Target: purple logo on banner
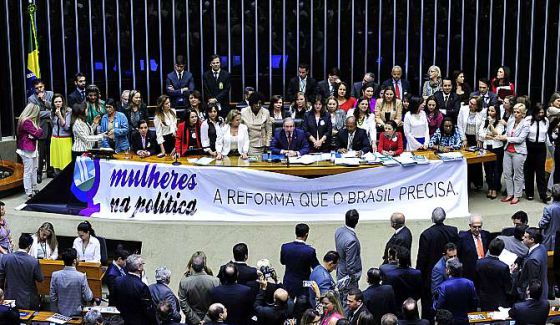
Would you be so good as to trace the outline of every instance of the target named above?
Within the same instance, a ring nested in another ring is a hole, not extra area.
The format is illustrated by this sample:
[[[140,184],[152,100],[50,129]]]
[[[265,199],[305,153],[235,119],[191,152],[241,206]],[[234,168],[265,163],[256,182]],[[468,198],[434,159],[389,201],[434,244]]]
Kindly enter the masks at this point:
[[[91,216],[92,214],[100,211],[100,204],[93,204],[93,199],[97,193],[99,186],[99,181],[100,169],[99,160],[93,160],[88,157],[78,157],[75,162],[73,180],[71,187],[71,191],[75,195],[77,199],[87,204],[86,208],[80,211],[80,215],[87,216]]]

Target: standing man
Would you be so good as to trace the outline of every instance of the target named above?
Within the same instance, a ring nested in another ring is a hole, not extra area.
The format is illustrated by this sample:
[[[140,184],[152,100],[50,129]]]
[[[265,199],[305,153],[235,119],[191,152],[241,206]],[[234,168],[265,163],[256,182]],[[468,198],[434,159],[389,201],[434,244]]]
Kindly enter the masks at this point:
[[[103,281],[107,286],[109,291],[109,299],[108,306],[115,306],[115,302],[113,296],[116,280],[120,277],[126,276],[126,258],[130,255],[128,251],[122,248],[122,245],[119,244],[116,249],[114,253],[114,259],[110,265],[108,266],[107,270],[104,274]]]
[[[422,307],[422,318],[429,319],[433,318],[432,305],[431,282],[431,274],[434,266],[441,257],[445,246],[449,242],[457,244],[458,240],[458,232],[456,227],[444,225],[444,221],[446,217],[445,209],[438,207],[432,211],[432,221],[434,224],[429,228],[422,232],[420,236],[416,268],[421,271],[423,280]]]
[[[286,266],[283,283],[291,298],[305,296],[307,296],[308,290],[303,287],[303,281],[309,279],[311,272],[319,263],[317,259],[315,249],[306,243],[309,233],[309,225],[301,223],[296,225],[295,229],[296,239],[292,242],[283,244],[281,248],[280,258],[281,264]]]
[[[221,69],[221,63],[220,58],[217,54],[211,55],[210,64],[211,69],[207,71],[203,74],[203,83],[205,99],[205,103],[213,103],[218,104],[219,114],[221,117],[225,118],[230,110],[229,103],[229,95],[231,86],[230,75],[228,71]]]
[[[166,92],[170,99],[173,107],[184,107],[188,106],[188,99],[189,95],[195,88],[193,76],[189,71],[185,71],[185,63],[183,55],[177,55],[175,62],[175,69],[167,75],[166,84]]]
[[[73,248],[68,248],[63,252],[62,257],[65,266],[63,270],[57,271],[52,273],[52,278],[50,284],[50,298],[52,311],[69,317],[81,315],[83,306],[94,298],[91,290],[88,285],[87,278],[85,274],[76,270],[78,262],[77,257],[77,251]]]
[[[362,313],[369,313],[369,312],[364,302],[364,296],[361,290],[356,288],[352,288],[348,293],[346,299],[348,310],[347,318],[349,319],[351,325],[356,325]]]
[[[153,325],[157,324],[155,310],[148,286],[142,282],[142,277],[144,270],[144,262],[142,256],[133,254],[127,257],[126,263],[128,274],[123,277],[119,277],[116,282],[114,290],[114,296],[115,304],[120,313],[125,325]]]
[[[542,297],[543,286],[539,280],[535,279],[531,280],[527,289],[527,297],[525,301],[517,303],[515,303],[508,313],[511,318],[518,324],[545,324],[547,320],[550,309],[550,304],[548,300],[540,298]]]
[[[446,264],[447,260],[457,257],[457,246],[453,243],[446,243],[443,255],[433,268],[431,278],[431,287],[432,295],[435,296],[439,287],[448,277],[446,270]]]
[[[488,231],[482,230],[482,217],[478,215],[471,215],[469,225],[470,229],[467,231],[463,231],[459,233],[458,255],[459,259],[463,264],[463,276],[468,279],[474,280],[477,260],[484,258],[488,249],[489,239],[490,235]]]
[[[316,266],[311,273],[309,279],[310,281],[314,281],[317,285],[320,293],[322,295],[328,291],[332,291],[336,289],[336,284],[332,277],[330,273],[336,269],[339,259],[339,254],[335,251],[328,251],[324,256],[322,264]],[[314,292],[312,288],[309,288],[309,297],[310,305],[312,306],[316,304],[316,300],[320,297],[316,297]]]
[[[379,92],[379,86],[375,81],[375,74],[371,72],[366,72],[368,73],[365,73],[362,81],[357,82],[353,83],[352,88],[351,96],[355,98],[359,98],[362,97],[362,87],[367,84],[372,83],[374,87],[374,93],[376,97]]]
[[[482,103],[482,109],[486,109],[490,106],[494,106],[498,105],[498,98],[496,94],[490,91],[490,81],[485,78],[481,78],[478,82],[478,91],[473,92],[470,97],[477,96],[481,97]]]
[[[0,279],[4,281],[5,298],[11,300],[16,300],[16,307],[20,309],[34,310],[38,310],[40,303],[36,282],[42,282],[44,278],[40,268],[38,260],[28,254],[33,242],[31,235],[25,233],[20,236],[18,244],[19,249],[12,254],[3,255],[0,261]]]
[[[298,67],[298,76],[293,77],[290,81],[288,87],[286,95],[286,99],[291,102],[295,100],[296,94],[299,92],[303,92],[307,100],[309,100],[315,96],[316,92],[317,82],[314,78],[310,77],[309,65],[305,63],[300,63]]]
[[[495,238],[490,242],[488,255],[484,258],[477,261],[476,268],[476,275],[475,282],[480,302],[480,306],[481,310],[498,310],[498,307],[510,307],[508,294],[512,291],[512,281],[509,266],[503,262],[499,260],[499,256],[502,252],[504,248],[504,243],[500,238]]]
[[[393,67],[391,72],[392,78],[385,80],[383,83],[384,86],[390,86],[394,87],[395,91],[395,97],[402,100],[406,94],[410,92],[410,83],[406,80],[402,79],[402,68],[397,65]]]
[[[341,297],[345,297],[350,289],[354,288],[358,288],[358,283],[362,273],[361,250],[360,242],[357,236],[355,229],[359,221],[359,214],[357,210],[351,209],[346,212],[345,219],[345,226],[339,227],[335,233],[335,239],[336,249],[340,257],[337,267],[337,280],[339,281],[345,277],[349,277],[348,285],[342,288],[340,293]]]
[[[460,109],[460,102],[458,96],[455,92],[452,92],[452,80],[448,77],[444,77],[442,80],[442,90],[438,91],[434,94],[438,107],[447,117],[451,117],[456,124],[458,114]]]
[[[543,229],[543,240],[542,244],[546,247],[547,250],[554,250],[555,246],[556,238],[556,234],[560,229],[560,184],[554,184],[552,188],[552,192],[553,202],[545,207],[543,212],[543,216],[539,222],[539,228]]]
[[[51,111],[53,92],[45,90],[45,85],[41,78],[33,79],[32,85],[34,89],[34,93],[28,98],[28,102],[40,106],[40,126],[44,133],[38,138],[38,156],[37,183],[42,183],[42,175],[45,163],[47,167],[47,177],[52,178],[54,177],[54,170],[50,165],[50,148],[51,126]]]
[[[85,102],[86,96],[85,90],[86,84],[86,75],[81,72],[77,72],[74,77],[74,83],[76,87],[68,96],[67,104],[71,108],[76,104],[80,104]]]
[[[317,89],[316,93],[321,95],[323,99],[325,99],[331,96],[337,96],[336,91],[341,81],[339,77],[340,75],[340,70],[336,67],[332,67],[328,72],[328,76],[326,80],[319,81],[317,85]]]
[[[158,306],[161,302],[167,302],[169,305],[169,311],[166,318],[173,321],[180,322],[181,320],[179,301],[173,292],[169,287],[171,272],[166,266],[156,268],[155,275],[156,283],[151,284],[148,286],[152,299],[154,306]]]
[[[385,284],[381,284],[381,277],[382,275],[380,270],[376,268],[370,268],[367,272],[367,280],[369,287],[363,292],[364,302],[367,308],[371,313],[373,315],[375,324],[379,324],[382,316],[388,313],[397,313],[397,309],[395,301],[395,295],[392,286]]]
[[[387,243],[385,247],[383,258],[384,264],[388,263],[388,251],[389,247],[395,246],[406,247],[410,252],[412,243],[412,235],[409,229],[405,225],[405,217],[403,213],[399,212],[394,212],[390,218],[391,226],[395,231],[394,233]]]
[[[223,304],[228,311],[228,324],[237,325],[244,325],[248,323],[251,317],[253,310],[253,304],[255,300],[255,296],[250,287],[237,283],[238,270],[236,264],[232,263],[229,263],[224,266],[223,272],[222,285],[213,288],[211,292],[212,302]]]
[[[514,282],[516,285],[516,291],[519,299],[527,299],[526,290],[532,280],[539,280],[542,285],[542,294],[540,299],[548,299],[547,261],[547,251],[545,247],[541,245],[542,237],[538,228],[531,227],[526,230],[523,238],[523,242],[529,249],[529,253],[525,258],[521,269],[518,273],[514,268]]]

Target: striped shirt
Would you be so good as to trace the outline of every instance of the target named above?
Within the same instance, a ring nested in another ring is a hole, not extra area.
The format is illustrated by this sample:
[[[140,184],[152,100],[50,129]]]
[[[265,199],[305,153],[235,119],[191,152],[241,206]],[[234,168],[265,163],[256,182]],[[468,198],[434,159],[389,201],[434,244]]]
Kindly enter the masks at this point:
[[[80,119],[76,119],[72,129],[74,137],[74,142],[72,146],[72,151],[77,152],[84,152],[93,148],[93,144],[103,139],[103,135],[94,135],[94,129]]]

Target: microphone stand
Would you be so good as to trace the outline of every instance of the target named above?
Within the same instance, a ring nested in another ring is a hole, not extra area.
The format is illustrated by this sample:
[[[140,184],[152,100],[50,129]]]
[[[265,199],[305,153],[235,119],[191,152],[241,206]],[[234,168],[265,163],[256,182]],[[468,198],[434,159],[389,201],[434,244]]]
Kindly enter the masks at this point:
[[[176,152],[175,156],[175,160],[172,164],[173,166],[177,166],[181,165],[181,162],[178,161],[179,154],[182,154],[182,148],[183,142],[183,138],[181,138],[180,145],[180,152],[178,155]],[[184,131],[183,134],[185,133]]]

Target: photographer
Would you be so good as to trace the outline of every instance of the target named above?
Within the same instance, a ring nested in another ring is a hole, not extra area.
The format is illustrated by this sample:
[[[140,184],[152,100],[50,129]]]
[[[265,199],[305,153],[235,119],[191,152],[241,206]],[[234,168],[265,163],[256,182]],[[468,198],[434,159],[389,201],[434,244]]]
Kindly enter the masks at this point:
[[[274,294],[277,289],[284,289],[284,285],[278,281],[277,275],[275,270],[268,259],[262,259],[257,262],[257,267],[258,281],[260,285],[263,281],[267,282],[264,291],[264,299],[267,305],[274,305]]]
[[[289,300],[288,292],[282,288],[282,285],[277,282],[275,270],[270,265],[267,260],[262,260],[257,263],[259,278],[258,280],[260,288],[254,305],[255,313],[257,317],[257,324],[270,325],[284,325],[287,320],[292,317],[293,307],[291,300]],[[272,301],[270,304],[270,294],[272,292]]]

